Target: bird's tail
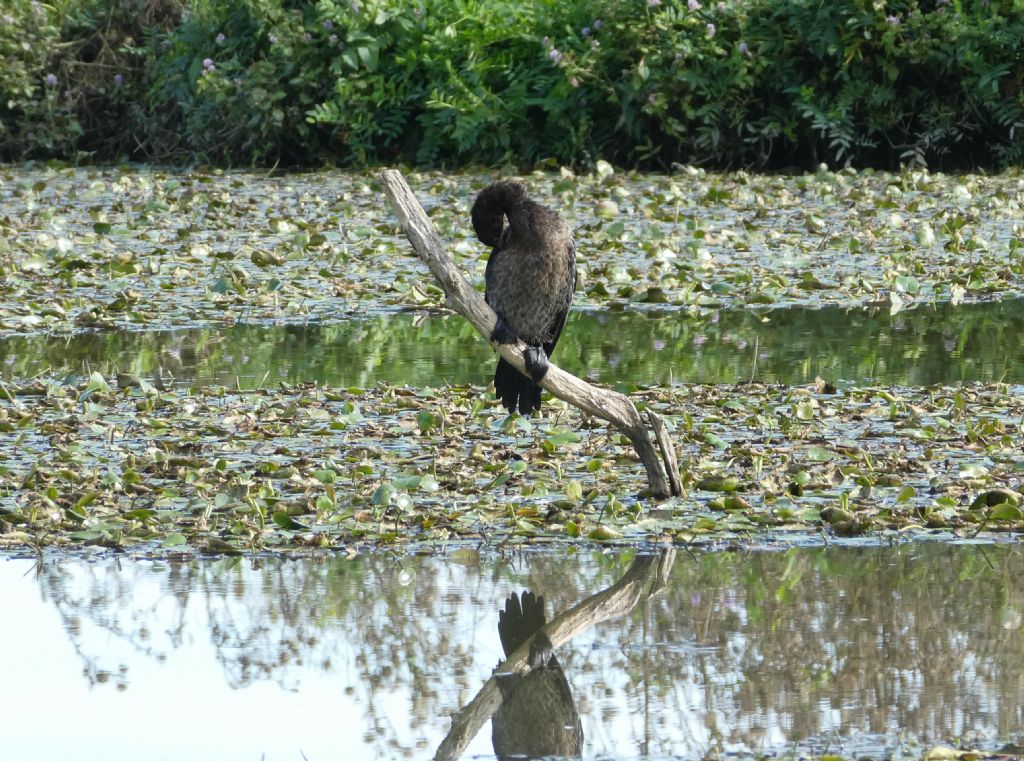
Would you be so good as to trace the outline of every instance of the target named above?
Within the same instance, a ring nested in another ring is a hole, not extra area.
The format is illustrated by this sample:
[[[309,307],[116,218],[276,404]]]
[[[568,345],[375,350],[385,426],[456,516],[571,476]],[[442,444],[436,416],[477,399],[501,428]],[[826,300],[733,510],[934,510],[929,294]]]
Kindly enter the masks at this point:
[[[497,396],[501,399],[504,406],[510,413],[517,410],[522,414],[527,415],[536,410],[540,411],[541,401],[541,387],[524,375],[520,373],[510,364],[500,357],[494,376],[494,383]]]
[[[499,611],[498,631],[504,653],[507,657],[545,624],[544,598],[536,596],[532,591],[524,591],[521,597],[514,592],[506,599],[505,609]]]

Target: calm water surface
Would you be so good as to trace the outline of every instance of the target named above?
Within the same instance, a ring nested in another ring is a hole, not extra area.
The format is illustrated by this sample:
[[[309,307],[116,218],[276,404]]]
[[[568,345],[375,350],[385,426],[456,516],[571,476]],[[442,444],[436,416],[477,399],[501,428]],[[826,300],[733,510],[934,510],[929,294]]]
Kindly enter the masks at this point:
[[[545,596],[550,617],[611,586],[627,572],[632,556],[565,549],[553,552],[501,555],[460,550],[445,557],[181,560],[0,559],[0,607],[8,613],[0,630],[0,711],[5,759],[343,759],[430,758],[450,726],[450,716],[474,696],[502,655],[496,631],[498,608],[512,591],[530,588]],[[1024,740],[1024,595],[1021,546],[916,544],[899,547],[807,549],[773,552],[679,554],[665,586],[622,617],[598,622],[557,650],[584,728],[584,758],[701,758],[714,754],[834,752],[849,758],[919,757],[931,743],[962,741],[987,747]],[[492,758],[487,725],[472,741],[464,758]]]
[[[972,381],[1024,382],[1024,299],[1000,303],[925,306],[891,315],[885,309],[795,308],[766,311],[728,310],[696,315],[678,311],[573,313],[554,357],[566,370],[606,384],[729,383],[752,380],[796,384],[812,382],[817,375],[835,383],[918,385]],[[282,326],[252,325],[168,331],[82,333],[71,337],[11,336],[0,340],[0,380],[24,379],[49,370],[76,374],[129,372],[150,379],[158,374],[169,383],[254,386],[317,381],[335,386],[370,385],[380,381],[433,387],[446,382],[488,384],[493,371],[494,355],[461,317],[391,314],[327,324]]]

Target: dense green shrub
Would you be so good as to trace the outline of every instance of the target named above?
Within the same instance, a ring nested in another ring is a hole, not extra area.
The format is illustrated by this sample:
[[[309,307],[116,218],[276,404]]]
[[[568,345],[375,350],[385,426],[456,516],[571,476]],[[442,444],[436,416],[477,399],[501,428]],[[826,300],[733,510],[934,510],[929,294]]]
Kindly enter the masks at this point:
[[[324,133],[306,121],[307,112],[327,97],[330,87],[328,68],[337,51],[332,33],[320,23],[317,9],[310,3],[288,3],[277,0],[195,0],[182,12],[180,24],[157,40],[149,68],[151,104],[174,119],[190,153],[203,160],[228,163],[289,164],[313,162],[328,150]],[[337,145],[337,154],[345,154],[345,146]],[[154,146],[158,155],[164,146]]]
[[[361,159],[395,155],[411,157],[422,163],[480,159],[494,161],[524,157],[531,161],[551,155],[566,161],[587,147],[583,109],[562,71],[551,59],[541,43],[543,31],[565,23],[566,15],[580,15],[579,6],[553,0],[527,3],[502,0],[470,0],[446,3],[320,3],[337,27],[346,30],[342,54],[335,59],[331,71],[334,81],[334,94],[311,113],[315,122],[339,126],[348,143]]]
[[[0,156],[116,157],[237,164],[368,163],[401,160],[423,164],[589,162],[601,157],[620,163],[660,166],[681,162],[764,167],[856,164],[892,167],[909,164],[943,167],[999,166],[1024,162],[1024,0],[599,0],[512,2],[505,0],[159,0],[57,0],[48,4],[15,0],[0,19]]]
[[[155,123],[144,96],[144,79],[148,63],[147,42],[181,13],[175,0],[58,0],[50,3],[17,1],[0,14],[0,157],[26,158],[35,156],[77,158],[84,153],[106,158],[137,152],[147,141],[146,132]]]
[[[16,3],[0,13],[0,154],[64,154],[82,133],[74,114],[70,99],[63,94],[66,86],[51,66],[51,51],[61,39],[59,12],[52,7],[36,3]]]
[[[1024,159],[1024,51],[1019,43],[1024,32],[1024,4],[1017,0],[994,0],[872,3],[847,1],[834,3],[760,3],[761,14],[750,17],[747,33],[759,55],[770,61],[760,89],[762,97],[784,100],[788,116],[759,125],[771,134],[779,122],[793,152],[798,149],[832,163],[847,161],[885,165],[939,163],[964,166],[1016,163]]]

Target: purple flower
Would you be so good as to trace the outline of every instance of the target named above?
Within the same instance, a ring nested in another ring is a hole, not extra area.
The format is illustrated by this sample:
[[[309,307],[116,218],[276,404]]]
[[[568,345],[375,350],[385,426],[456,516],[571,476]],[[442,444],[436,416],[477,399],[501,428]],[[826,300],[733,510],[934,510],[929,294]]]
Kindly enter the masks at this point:
[[[665,348],[666,342],[660,339],[656,339],[651,343],[655,351],[661,351]]]
[[[714,37],[716,33],[716,27],[714,23],[709,23],[706,25],[707,33],[708,37]]]
[[[894,15],[890,15],[885,18],[887,23],[893,26],[898,26],[900,23],[900,19]]]
[[[552,48],[549,53],[549,58],[556,64],[562,61],[563,54],[555,48]]]
[[[650,93],[648,96],[647,100],[649,104],[654,105],[656,101],[656,93]]]
[[[661,0],[647,0],[647,5],[650,9],[651,8],[657,7],[661,5]]]
[[[46,76],[45,81],[48,86],[53,87],[57,86],[58,82],[58,78],[53,74],[51,73]]]
[[[330,34],[328,40],[331,45],[335,45],[336,44],[338,40],[338,36],[334,33]]]
[[[700,9],[700,3],[696,0],[689,0],[688,7],[690,11],[696,11]]]
[[[211,71],[215,69],[214,61],[210,58],[205,58],[203,61],[203,66],[205,70]]]
[[[226,37],[223,33],[219,33],[216,37],[215,40],[217,44],[222,45],[226,41]]]
[[[603,22],[599,19],[595,19],[592,25],[595,30],[600,30],[603,25]]]
[[[120,87],[123,83],[123,75],[119,73],[116,73],[113,79],[115,86]]]
[[[278,39],[278,38],[275,34],[271,33],[268,35],[268,39],[271,44],[273,44],[277,43]]]
[[[591,33],[591,29],[588,27],[584,27],[581,31],[581,35],[584,37],[588,37]]]
[[[740,41],[738,45],[738,49],[740,53],[744,55],[749,54],[749,47],[745,41]]]
[[[324,20],[322,25],[324,29],[329,31],[333,29],[334,25],[333,21],[329,20]]]

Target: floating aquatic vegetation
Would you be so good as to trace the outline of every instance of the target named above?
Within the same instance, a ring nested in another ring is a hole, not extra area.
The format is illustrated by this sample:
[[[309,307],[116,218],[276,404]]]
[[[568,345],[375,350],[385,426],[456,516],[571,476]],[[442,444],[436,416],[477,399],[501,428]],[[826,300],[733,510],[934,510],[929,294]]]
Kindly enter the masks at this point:
[[[702,542],[773,533],[826,532],[831,535],[924,534],[937,530],[961,535],[1024,529],[1019,495],[1024,459],[1019,445],[1024,396],[1019,387],[980,384],[956,387],[823,389],[754,384],[641,389],[634,393],[641,403],[659,411],[673,428],[686,495],[659,503],[642,495],[646,482],[630,446],[604,426],[555,401],[544,418],[508,417],[483,388],[466,386],[419,390],[395,386],[336,389],[306,385],[242,392],[221,387],[162,391],[135,377],[105,378],[97,373],[73,386],[46,378],[0,388],[0,546],[25,548],[90,544],[150,550],[225,552],[474,540],[494,543],[573,540]]]
[[[88,169],[7,169],[0,173],[0,334],[123,328],[140,329],[266,321],[293,323],[440,305],[443,296],[410,251],[382,197],[375,173],[347,174],[333,171],[277,176],[236,172],[178,173],[146,168]],[[843,171],[789,177],[707,173],[692,168],[672,175],[537,173],[528,178],[533,194],[563,211],[576,230],[581,274],[579,306],[689,310],[732,305],[881,305],[895,313],[915,303],[993,299],[1020,290],[1024,279],[1024,178],[1015,175],[955,177],[919,172],[896,174]],[[486,254],[467,225],[471,199],[487,177],[410,174],[409,181],[459,262],[480,283]]]

